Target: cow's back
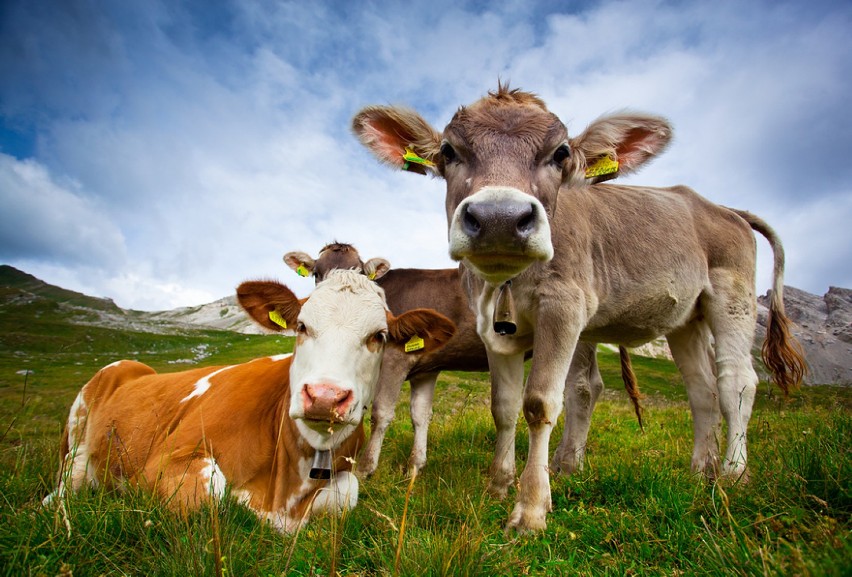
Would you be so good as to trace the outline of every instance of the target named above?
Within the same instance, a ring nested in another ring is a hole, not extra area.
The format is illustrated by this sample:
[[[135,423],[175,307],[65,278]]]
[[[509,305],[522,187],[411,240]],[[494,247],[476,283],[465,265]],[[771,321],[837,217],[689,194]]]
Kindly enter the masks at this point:
[[[755,240],[749,225],[733,212],[708,201],[687,187],[655,188],[607,185],[567,191],[559,199],[553,232],[555,256],[545,269],[549,271],[571,271],[569,277],[547,273],[540,278],[544,282],[564,282],[563,277],[589,295],[594,295],[594,308],[583,333],[585,339],[637,345],[683,325],[694,312],[699,295],[711,288],[711,269],[717,267],[753,271]],[[753,284],[753,278],[744,278],[740,281],[747,286]]]
[[[455,335],[438,352],[421,355],[412,370],[418,372],[429,372],[443,370],[486,371],[488,366],[485,348],[476,331],[476,318],[468,306],[467,299],[460,285],[460,274],[458,269],[392,269],[376,281],[384,289],[388,306],[393,314],[398,315],[410,310],[420,308],[431,308],[453,320],[457,327]],[[388,356],[395,355],[389,350],[386,354],[386,362],[390,362]]]
[[[135,481],[150,460],[164,452],[163,441],[169,433],[174,431],[192,405],[181,401],[191,395],[197,385],[223,367],[209,367],[171,374],[158,374],[149,366],[133,361],[121,361],[99,371],[82,390],[88,410],[86,437],[93,465],[99,477],[110,485],[116,478]]]

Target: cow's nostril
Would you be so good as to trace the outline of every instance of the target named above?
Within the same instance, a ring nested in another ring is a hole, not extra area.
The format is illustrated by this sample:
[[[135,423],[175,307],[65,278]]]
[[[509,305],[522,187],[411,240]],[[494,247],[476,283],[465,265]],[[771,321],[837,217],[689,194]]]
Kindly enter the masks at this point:
[[[523,234],[531,232],[535,228],[536,218],[534,207],[530,204],[527,209],[520,214],[516,225],[516,229],[518,232]]]
[[[464,208],[463,221],[463,228],[465,233],[471,236],[475,236],[481,231],[481,222],[471,213],[470,204]]]

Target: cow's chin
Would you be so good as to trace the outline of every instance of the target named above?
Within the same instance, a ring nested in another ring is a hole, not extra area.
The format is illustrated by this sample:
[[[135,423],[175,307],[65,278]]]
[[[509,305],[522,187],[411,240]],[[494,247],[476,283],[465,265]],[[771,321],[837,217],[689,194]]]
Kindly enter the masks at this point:
[[[519,275],[538,259],[515,255],[498,255],[476,255],[465,257],[463,262],[473,273],[487,283],[500,284],[509,280]]]
[[[296,418],[295,421],[297,428],[304,439],[310,446],[319,451],[332,450],[339,446],[355,431],[358,423],[341,422],[318,421],[301,418]]]

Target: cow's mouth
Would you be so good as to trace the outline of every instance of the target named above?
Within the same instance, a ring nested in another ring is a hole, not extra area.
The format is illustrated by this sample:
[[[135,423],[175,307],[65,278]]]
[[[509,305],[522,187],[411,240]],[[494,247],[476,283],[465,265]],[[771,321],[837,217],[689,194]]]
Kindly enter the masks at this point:
[[[511,254],[475,254],[464,257],[465,259],[475,270],[481,276],[488,280],[493,280],[501,282],[513,278],[525,270],[535,259],[529,256],[515,253]]]
[[[347,425],[351,424],[345,419],[343,415],[329,415],[322,418],[304,416],[301,420],[310,428],[318,432],[326,432],[330,434],[338,430]]]

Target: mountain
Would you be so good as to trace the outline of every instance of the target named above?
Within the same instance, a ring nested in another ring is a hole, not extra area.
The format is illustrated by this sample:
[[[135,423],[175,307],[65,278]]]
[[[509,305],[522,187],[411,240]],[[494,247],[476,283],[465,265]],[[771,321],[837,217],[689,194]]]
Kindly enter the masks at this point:
[[[120,314],[122,310],[111,299],[92,297],[48,284],[29,274],[7,265],[0,265],[0,295],[4,301],[16,297],[26,299],[28,294],[33,298],[43,298],[65,305],[84,308],[116,314]]]
[[[227,330],[247,334],[263,334],[267,332],[252,321],[238,304],[235,296],[231,295],[210,303],[192,307],[185,307],[164,311],[148,313],[149,318],[153,321],[182,324],[195,325],[222,330]]]
[[[93,297],[51,285],[29,274],[7,265],[0,265],[0,311],[13,307],[23,307],[40,303],[48,304],[54,309],[51,314],[60,315],[74,324],[126,329],[141,332],[164,333],[179,333],[186,330],[201,328],[232,331],[245,334],[263,334],[264,330],[251,321],[238,305],[234,295],[204,305],[157,312],[146,312],[122,309],[111,300]]]

